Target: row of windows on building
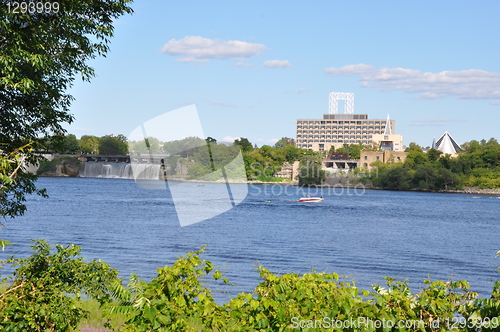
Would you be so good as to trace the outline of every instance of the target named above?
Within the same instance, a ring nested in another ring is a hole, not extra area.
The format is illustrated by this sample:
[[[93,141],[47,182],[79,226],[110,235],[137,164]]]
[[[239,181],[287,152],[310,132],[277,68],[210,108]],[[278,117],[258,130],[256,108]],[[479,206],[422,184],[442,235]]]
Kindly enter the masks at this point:
[[[327,124],[334,125],[346,125],[350,124],[361,125],[380,125],[385,124],[385,121],[381,120],[377,121],[367,121],[369,120],[361,121],[340,121],[318,120],[297,120],[297,124],[298,126],[303,125],[329,125]]]
[[[353,144],[357,144],[361,141],[363,145],[364,144],[371,144],[372,142],[371,140],[347,140],[343,139],[341,140],[328,140],[322,141],[324,140],[305,141],[301,141],[297,140],[296,145],[298,148],[312,149],[313,147],[311,143],[320,143],[318,142],[327,143],[342,143]],[[319,149],[323,151],[324,145],[322,148],[321,143]]]
[[[337,131],[333,133],[331,132],[297,132],[297,138],[304,137],[310,137],[314,136],[316,137],[321,134],[323,138],[326,134],[329,138],[331,134],[336,135],[342,134],[349,135],[358,135],[376,134],[380,134],[384,132],[382,131],[375,131],[372,130],[368,131]]]
[[[330,130],[328,131],[335,130],[385,130],[385,125],[381,125],[383,126],[325,126],[314,126],[306,127],[308,126],[301,127],[303,126],[297,126],[297,130],[309,131],[314,130]]]

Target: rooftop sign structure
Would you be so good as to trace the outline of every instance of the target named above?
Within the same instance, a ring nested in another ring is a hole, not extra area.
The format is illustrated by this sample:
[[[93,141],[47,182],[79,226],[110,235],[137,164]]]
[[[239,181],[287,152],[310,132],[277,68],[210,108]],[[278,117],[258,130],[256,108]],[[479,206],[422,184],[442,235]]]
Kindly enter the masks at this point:
[[[329,95],[329,114],[338,114],[338,102],[339,100],[343,100],[345,101],[344,110],[344,114],[353,114],[354,112],[354,93],[331,92]]]

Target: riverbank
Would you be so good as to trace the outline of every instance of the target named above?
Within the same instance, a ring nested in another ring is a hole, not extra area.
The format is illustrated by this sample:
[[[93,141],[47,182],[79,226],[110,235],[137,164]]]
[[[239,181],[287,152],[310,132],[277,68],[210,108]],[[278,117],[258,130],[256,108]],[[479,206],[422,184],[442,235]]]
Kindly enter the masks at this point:
[[[445,193],[473,194],[478,195],[495,195],[500,196],[500,188],[487,188],[469,187],[462,189],[434,190],[415,189],[405,190],[397,190],[385,188],[380,188],[369,186],[357,181],[349,181],[350,178],[344,178],[340,181],[328,181],[331,182],[323,185],[313,185],[308,187],[315,188],[327,188],[352,189],[377,190],[403,191],[416,192]],[[266,181],[250,180],[246,181],[242,179],[241,181],[229,181],[230,184],[239,184],[262,185],[296,186],[299,187],[298,181],[292,181],[282,180],[281,182],[277,181]],[[187,182],[203,184],[214,183],[226,183],[222,181],[181,180],[181,177],[167,180],[174,182]],[[41,177],[77,177],[79,176],[62,174],[54,175],[54,173],[47,175],[47,173]]]
[[[404,190],[399,190],[384,188],[379,188],[366,186],[365,189],[368,190],[380,190],[395,191],[416,192],[439,193],[465,194],[486,195],[493,195],[500,196],[500,188],[486,188],[468,187],[463,189],[433,190],[416,189]]]

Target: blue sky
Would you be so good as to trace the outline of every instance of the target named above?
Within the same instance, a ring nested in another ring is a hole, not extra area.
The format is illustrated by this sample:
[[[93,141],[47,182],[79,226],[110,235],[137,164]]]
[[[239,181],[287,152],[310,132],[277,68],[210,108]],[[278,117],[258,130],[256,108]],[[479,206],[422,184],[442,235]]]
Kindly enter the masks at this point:
[[[261,1],[170,1],[136,0],[132,6],[136,13],[118,19],[108,56],[91,61],[98,75],[89,83],[77,81],[70,92],[77,98],[71,110],[77,120],[66,128],[78,137],[86,135],[128,134],[140,124],[164,113],[195,103],[205,134],[221,141],[244,136],[257,145],[270,144],[282,137],[295,137],[295,119],[321,118],[328,110],[328,93],[333,92],[354,92],[354,112],[366,114],[373,119],[384,119],[389,115],[396,123],[396,133],[404,135],[405,145],[413,141],[425,147],[447,130],[460,143],[476,139],[500,138],[498,127],[500,123],[500,23],[500,2],[496,1],[323,1],[319,2]]]

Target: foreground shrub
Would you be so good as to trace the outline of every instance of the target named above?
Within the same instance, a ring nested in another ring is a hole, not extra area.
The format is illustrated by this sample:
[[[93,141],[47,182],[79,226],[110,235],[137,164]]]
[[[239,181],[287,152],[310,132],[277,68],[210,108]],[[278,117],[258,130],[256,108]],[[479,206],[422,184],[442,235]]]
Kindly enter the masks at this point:
[[[55,252],[51,252],[51,246],[42,240],[36,240],[33,247],[34,254],[26,259],[10,259],[9,261],[13,266],[17,267],[12,277],[11,284],[0,296],[0,331],[69,331],[78,324],[80,320],[88,315],[88,311],[82,309],[78,303],[81,294],[85,294],[95,299],[101,303],[109,302],[110,298],[108,291],[111,283],[116,279],[118,272],[101,261],[84,262],[83,257],[79,257],[80,247],[73,245],[66,246],[56,245]]]
[[[257,267],[263,281],[250,293],[241,293],[222,306],[216,304],[209,290],[199,282],[206,275],[212,272],[212,263],[198,258],[203,249],[180,258],[172,265],[159,269],[158,276],[149,283],[141,281],[134,275],[127,288],[116,283],[113,294],[122,301],[112,311],[130,313],[132,318],[123,325],[123,330],[132,331],[325,331],[496,331],[500,324],[498,320],[500,287],[496,287],[491,299],[477,299],[477,294],[469,290],[469,284],[465,281],[424,281],[426,287],[418,293],[412,293],[406,281],[401,282],[388,278],[386,287],[374,286],[372,291],[360,290],[354,282],[343,281],[337,274],[317,273],[275,275],[263,267]],[[212,276],[217,279],[223,278],[219,271],[213,271]]]
[[[278,276],[261,266],[257,267],[262,281],[251,293],[241,293],[224,305],[217,304],[205,284],[208,276],[229,283],[210,262],[199,257],[204,248],[180,257],[172,265],[158,269],[158,275],[149,282],[142,281],[134,274],[126,287],[116,278],[117,272],[101,261],[86,263],[78,256],[80,249],[72,245],[65,247],[56,245],[56,252],[51,253],[50,246],[43,241],[36,241],[33,254],[29,259],[11,260],[17,267],[12,283],[0,296],[0,330],[5,331],[73,331],[82,318],[88,317],[88,312],[79,300],[79,294],[84,293],[96,299],[101,306],[91,320],[108,329],[112,326],[100,316],[119,318],[114,331],[138,332],[145,331],[360,331],[500,331],[500,282],[495,284],[491,299],[478,299],[476,293],[470,291],[467,281],[424,281],[425,288],[414,294],[406,282],[387,278],[386,286],[375,286],[369,291],[359,289],[355,283],[335,274],[313,272],[304,274],[290,273]],[[87,329],[95,328],[85,323]]]

